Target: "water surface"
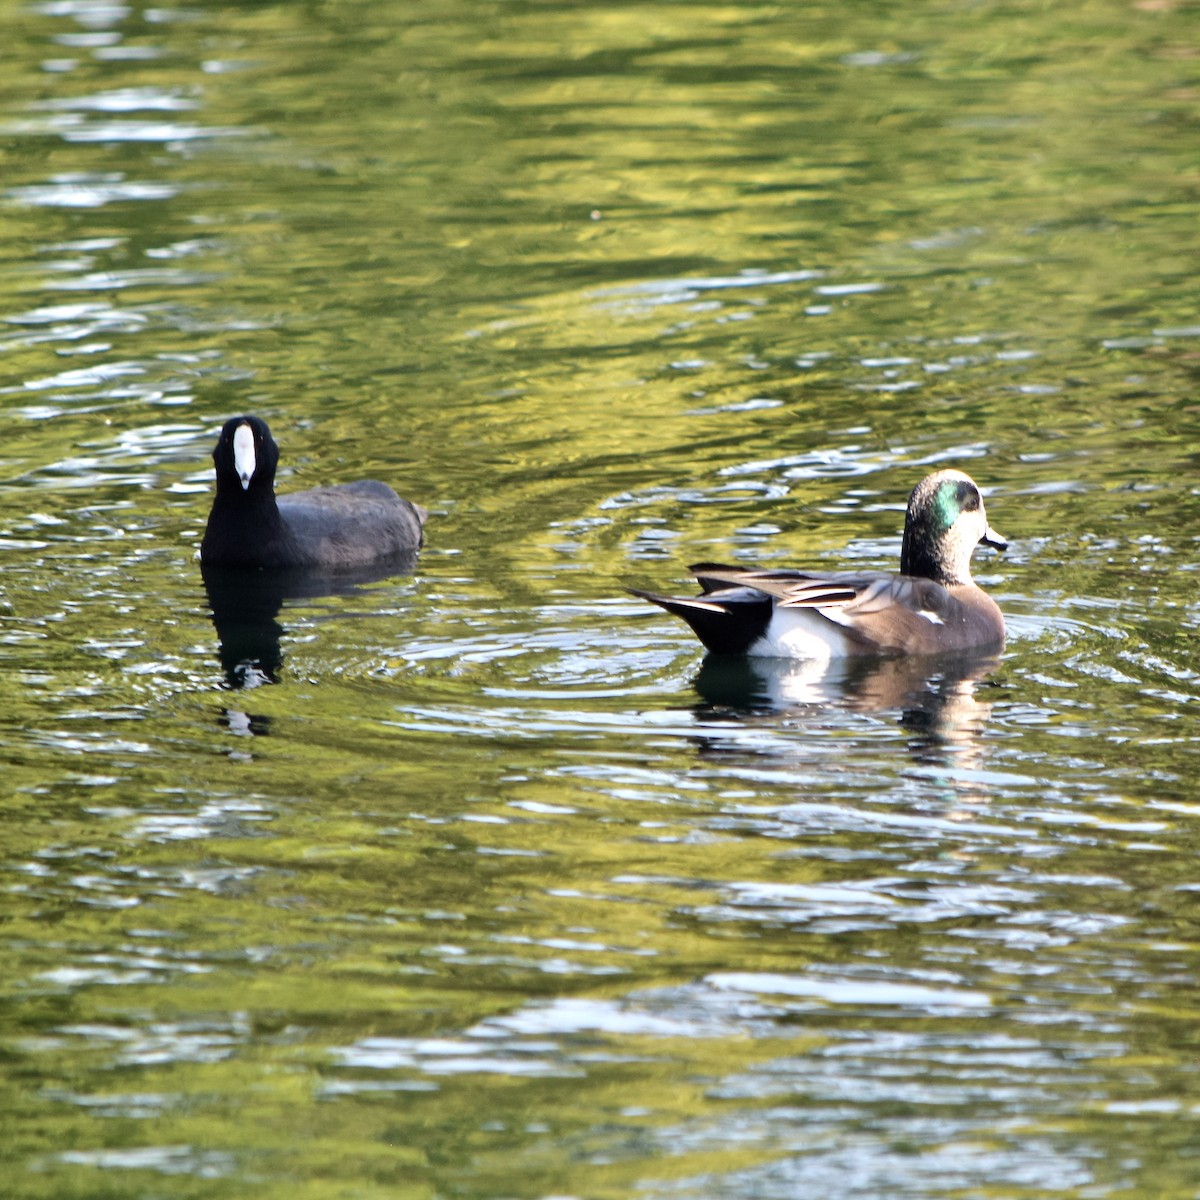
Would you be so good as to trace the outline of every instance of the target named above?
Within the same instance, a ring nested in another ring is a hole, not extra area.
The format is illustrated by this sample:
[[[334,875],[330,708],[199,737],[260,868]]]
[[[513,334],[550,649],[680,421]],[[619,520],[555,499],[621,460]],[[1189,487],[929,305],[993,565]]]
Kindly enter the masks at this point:
[[[4,679],[0,1084],[8,1194],[21,1197],[689,1197],[1176,1196],[1196,1192],[1197,1021],[1196,573],[1200,559],[1195,463],[1200,297],[1194,281],[1196,29],[1186,4],[844,6],[483,2],[166,7],[56,0],[4,7],[0,294],[0,398],[6,416],[0,505],[0,665]],[[793,665],[707,662],[685,628],[623,590],[681,587],[695,560],[894,566],[906,493],[924,472],[953,463],[979,479],[1009,554],[978,553],[977,571],[1009,615],[1010,641],[999,660],[859,666],[822,677]],[[216,430],[238,410],[264,414],[283,448],[286,487],[378,476],[433,511],[414,574],[257,594],[238,622],[206,589],[198,564]]]

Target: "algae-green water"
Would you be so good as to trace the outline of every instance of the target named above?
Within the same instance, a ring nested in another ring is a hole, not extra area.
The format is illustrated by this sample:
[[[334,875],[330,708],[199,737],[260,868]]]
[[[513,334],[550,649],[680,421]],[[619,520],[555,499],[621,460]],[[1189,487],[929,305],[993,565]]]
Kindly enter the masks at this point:
[[[24,1200],[384,1200],[728,1200],[1187,1197],[1200,1191],[1198,602],[1200,291],[1196,282],[1200,50],[1194,5],[1162,2],[845,4],[476,0],[146,5],[120,0],[0,3],[0,687],[0,1147],[5,1195]],[[954,669],[890,662],[825,676],[772,663],[708,663],[686,628],[624,588],[682,589],[696,560],[894,568],[908,489],[943,464],[971,472],[1010,551],[977,553],[976,572],[1009,617],[1004,655]],[[432,512],[414,573],[218,605],[195,560],[212,490],[210,449],[225,418],[249,410],[268,419],[283,451],[282,488],[379,477]]]

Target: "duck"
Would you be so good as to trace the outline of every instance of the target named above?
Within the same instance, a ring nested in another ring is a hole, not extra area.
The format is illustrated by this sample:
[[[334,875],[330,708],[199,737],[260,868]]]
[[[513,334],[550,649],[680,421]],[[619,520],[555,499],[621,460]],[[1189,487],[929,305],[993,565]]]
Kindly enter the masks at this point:
[[[710,653],[824,661],[863,655],[938,655],[1003,648],[1006,622],[998,605],[971,577],[971,557],[980,543],[1003,552],[1008,542],[990,527],[979,486],[964,472],[945,468],[923,478],[912,490],[907,504],[899,573],[761,568],[702,563],[689,567],[702,591],[698,597],[675,597],[632,588],[631,593],[685,620]]]
[[[216,491],[200,548],[200,561],[205,568],[290,568],[353,569],[394,559],[412,561],[422,543],[427,510],[401,497],[387,484],[374,480],[327,486],[276,496],[274,484],[280,451],[265,420],[251,414],[226,420],[212,453],[216,480]]]

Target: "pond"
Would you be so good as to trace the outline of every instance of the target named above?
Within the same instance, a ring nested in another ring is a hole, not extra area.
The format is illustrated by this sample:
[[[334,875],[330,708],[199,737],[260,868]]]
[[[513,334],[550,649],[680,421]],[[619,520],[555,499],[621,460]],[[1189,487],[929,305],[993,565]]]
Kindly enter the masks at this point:
[[[0,1118],[10,1197],[688,1198],[1161,1197],[1200,1191],[1200,931],[1198,671],[1200,289],[1195,270],[1200,43],[1193,8],[1175,0],[841,5],[501,0],[146,6],[112,0],[6,3],[0,121],[0,402],[5,407],[0,562],[4,848],[0,858]],[[687,591],[690,562],[896,569],[907,492],[942,465],[970,472],[1009,551],[978,550],[974,569],[1009,621],[1004,653],[954,662],[874,661],[826,673],[769,660],[709,660],[684,625],[626,590]],[[424,550],[412,573],[225,597],[206,589],[196,554],[212,495],[212,446],[225,419],[243,411],[267,418],[281,446],[283,488],[378,477],[431,511]]]

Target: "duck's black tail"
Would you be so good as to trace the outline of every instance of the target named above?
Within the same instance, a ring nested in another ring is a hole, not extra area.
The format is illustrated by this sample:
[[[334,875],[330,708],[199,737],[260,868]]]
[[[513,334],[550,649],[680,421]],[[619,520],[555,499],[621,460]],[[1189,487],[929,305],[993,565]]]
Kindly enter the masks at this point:
[[[723,594],[712,592],[696,598],[671,597],[636,589],[628,589],[632,594],[660,607],[684,620],[708,650],[716,654],[744,654],[765,633],[771,617],[772,603],[769,596],[744,588],[730,590]]]

